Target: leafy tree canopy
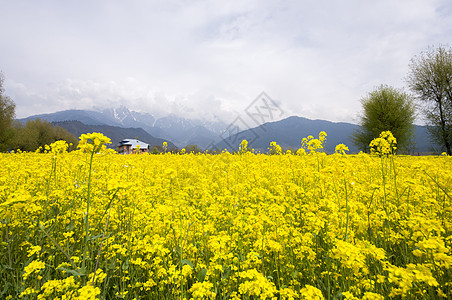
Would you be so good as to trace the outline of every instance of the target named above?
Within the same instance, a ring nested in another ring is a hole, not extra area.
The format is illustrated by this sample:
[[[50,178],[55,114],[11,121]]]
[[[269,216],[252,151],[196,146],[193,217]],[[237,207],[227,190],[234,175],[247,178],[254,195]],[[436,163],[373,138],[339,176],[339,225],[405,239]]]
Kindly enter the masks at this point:
[[[14,127],[15,135],[11,146],[11,150],[19,149],[23,151],[34,151],[41,147],[44,148],[45,145],[49,145],[54,142],[60,140],[64,140],[70,144],[69,150],[74,150],[76,147],[78,142],[76,137],[75,137],[65,129],[59,126],[55,126],[44,120],[37,119],[29,121],[24,125],[17,122]]]
[[[353,136],[353,143],[365,151],[369,150],[369,144],[373,139],[378,137],[381,132],[386,131],[391,131],[396,139],[400,150],[407,151],[412,147],[412,142],[414,131],[414,127],[413,123],[415,118],[416,107],[411,97],[403,91],[386,85],[381,85],[361,99],[363,111],[360,117],[360,123],[361,127],[359,131],[355,132]]]

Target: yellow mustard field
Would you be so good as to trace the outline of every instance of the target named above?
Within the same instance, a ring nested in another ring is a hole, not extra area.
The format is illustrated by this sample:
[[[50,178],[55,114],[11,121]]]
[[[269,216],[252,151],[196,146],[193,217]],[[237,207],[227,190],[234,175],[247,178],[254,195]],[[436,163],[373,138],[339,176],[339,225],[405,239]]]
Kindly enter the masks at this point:
[[[118,155],[101,149],[101,140],[88,147],[82,143],[81,150],[68,153],[61,144],[55,144],[44,153],[17,153],[0,154],[0,216],[1,222],[0,299],[365,299],[451,299],[452,281],[452,158],[448,156],[417,157],[393,155],[327,155],[317,151],[270,155],[246,152],[211,155],[205,154]]]

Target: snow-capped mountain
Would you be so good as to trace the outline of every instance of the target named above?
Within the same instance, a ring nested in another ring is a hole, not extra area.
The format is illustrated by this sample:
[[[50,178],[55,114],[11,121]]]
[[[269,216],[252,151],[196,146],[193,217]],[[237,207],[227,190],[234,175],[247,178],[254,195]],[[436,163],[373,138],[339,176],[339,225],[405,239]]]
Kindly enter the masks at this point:
[[[150,114],[146,113],[142,113],[130,110],[124,106],[118,107],[120,108],[115,108],[105,109],[101,111],[103,115],[107,116],[116,120],[120,124],[125,127],[135,127],[144,125],[152,127],[155,121],[155,117]]]
[[[312,120],[294,116],[276,122],[266,123],[254,128],[244,130],[227,137],[223,132],[229,127],[224,122],[212,122],[200,120],[187,119],[173,115],[166,116],[157,119],[150,114],[131,111],[125,107],[120,107],[115,109],[108,109],[100,111],[78,110],[72,110],[62,111],[50,114],[32,116],[19,121],[25,122],[37,118],[44,119],[51,122],[77,121],[87,125],[106,125],[124,128],[141,128],[153,137],[170,141],[180,148],[190,145],[196,145],[203,149],[221,149],[236,150],[239,144],[243,139],[247,139],[252,147],[264,153],[272,140],[283,147],[295,149],[299,148],[301,139],[309,135],[315,135],[324,129],[328,134],[327,143],[324,149],[329,152],[334,152],[334,146],[340,143],[345,143],[353,153],[359,151],[350,140],[350,135],[359,126],[347,123],[337,123],[321,120]],[[413,151],[422,153],[434,151],[436,146],[430,142],[426,126],[415,126],[415,146]],[[70,126],[75,126],[71,132],[76,135],[82,130],[77,126],[77,122],[70,122]],[[113,130],[115,135],[122,130]],[[125,136],[121,138],[135,138],[130,136]]]
[[[170,140],[177,146],[181,148],[190,145],[195,144],[204,149],[213,143],[221,141],[220,134],[228,125],[220,121],[217,122],[187,119],[173,115],[171,115],[156,119],[152,114],[139,112],[130,110],[124,106],[121,107],[101,110],[71,110],[61,111],[49,114],[35,115],[19,120],[24,123],[28,120],[32,120],[38,118],[52,122],[77,121],[87,125],[102,125],[117,126],[125,128],[141,128],[156,138],[160,138]]]

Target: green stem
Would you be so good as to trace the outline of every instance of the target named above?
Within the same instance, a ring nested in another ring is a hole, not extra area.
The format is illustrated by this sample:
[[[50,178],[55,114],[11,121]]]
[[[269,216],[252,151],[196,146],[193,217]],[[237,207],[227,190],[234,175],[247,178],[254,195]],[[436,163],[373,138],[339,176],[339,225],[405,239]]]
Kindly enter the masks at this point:
[[[381,162],[382,178],[383,182],[384,200],[384,208],[386,216],[389,220],[388,216],[387,203],[386,183],[386,178],[385,174],[384,161],[383,163],[384,158],[382,156],[381,158]]]
[[[388,239],[388,235],[390,234],[389,216],[387,204],[387,200],[386,183],[386,177],[384,159],[382,155],[381,159],[382,175],[383,184],[384,198],[384,207],[386,218],[386,224],[383,224],[384,242],[386,247]]]
[[[66,253],[56,241],[47,233],[42,225],[38,223],[37,225],[38,229],[40,229],[52,242],[67,258],[70,263],[74,269],[75,271],[77,268],[70,256]]]
[[[94,153],[96,152],[92,151],[91,153],[90,160],[89,174],[88,181],[87,202],[87,207],[86,214],[84,219],[85,227],[85,243],[83,257],[82,268],[84,272],[85,270],[85,266],[87,255],[89,236],[89,211],[91,199],[91,184],[92,168]]]
[[[102,250],[103,243],[105,239],[105,235],[108,225],[111,209],[111,204],[110,206],[106,220],[106,222],[99,249],[95,267],[93,274],[93,278],[92,283],[93,287],[95,284],[95,280],[96,274],[98,267]]]
[[[346,206],[346,226],[344,240],[345,242],[347,239],[348,230],[349,224],[349,213],[348,196],[347,183],[344,177],[345,194]]]
[[[439,189],[441,189],[448,198],[452,200],[452,196],[451,196],[447,193],[446,189],[441,186],[438,182],[437,180],[436,180],[429,174],[424,170],[424,173],[437,185]]]
[[[394,155],[391,155],[391,162],[394,175],[394,184],[395,192],[397,200],[397,207],[401,206],[400,205],[399,200],[399,196],[397,184],[397,173],[395,164],[394,159]]]

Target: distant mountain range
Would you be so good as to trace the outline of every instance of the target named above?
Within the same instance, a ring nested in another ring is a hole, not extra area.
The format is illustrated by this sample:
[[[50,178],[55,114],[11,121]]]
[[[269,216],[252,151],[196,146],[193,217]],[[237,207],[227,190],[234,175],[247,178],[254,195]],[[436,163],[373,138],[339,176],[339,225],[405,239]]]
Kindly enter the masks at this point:
[[[167,142],[167,149],[177,149],[177,146],[170,141],[165,139],[157,138],[151,135],[142,128],[125,128],[117,126],[103,125],[87,125],[79,121],[59,121],[57,122],[52,122],[52,124],[65,128],[67,130],[72,134],[77,137],[78,137],[82,134],[93,132],[100,132],[102,133],[111,139],[111,144],[106,146],[110,148],[115,148],[118,146],[119,142],[127,138],[138,139],[150,145],[151,147],[156,146],[162,146],[163,142]]]
[[[45,120],[52,123],[56,122],[73,121],[78,121],[86,125],[102,125],[115,126],[125,128],[142,128],[153,137],[172,141],[177,147],[181,148],[191,144],[196,145],[204,149],[213,141],[218,142],[221,140],[219,136],[221,132],[227,125],[221,121],[215,122],[185,119],[172,115],[157,119],[150,114],[132,111],[123,106],[116,109],[106,109],[101,111],[81,110],[68,110],[47,114],[34,115],[20,120],[23,123],[29,120],[33,120],[37,118]],[[74,130],[73,134],[77,136],[74,132],[80,132],[82,129]],[[75,128],[74,123],[70,128]],[[134,138],[129,136],[123,138]]]
[[[274,141],[283,148],[296,150],[300,148],[302,139],[312,134],[316,139],[321,130],[327,132],[327,139],[324,148],[326,152],[331,153],[335,152],[335,146],[341,143],[347,145],[351,153],[356,153],[360,151],[352,142],[351,137],[353,132],[357,130],[360,126],[353,124],[340,122],[338,123],[322,120],[313,120],[301,117],[292,116],[276,122],[270,122],[251,129],[245,130],[226,138],[212,147],[214,149],[233,151],[238,150],[238,146],[242,140],[246,139],[249,143],[248,147],[263,153],[267,152],[271,142]],[[413,152],[417,153],[438,152],[438,146],[431,143],[428,136],[426,126],[416,126],[415,129],[414,147]]]
[[[114,146],[121,140],[127,138],[137,138],[151,145],[162,145],[163,141],[168,141],[168,148],[176,147],[180,148],[190,145],[197,145],[203,149],[215,149],[232,151],[237,150],[241,140],[246,139],[249,143],[249,147],[261,152],[267,152],[270,142],[274,141],[286,149],[300,149],[302,138],[312,135],[317,138],[320,131],[325,131],[328,135],[324,150],[332,154],[336,145],[342,143],[347,145],[352,153],[357,153],[361,149],[356,148],[351,141],[351,134],[358,129],[358,125],[341,122],[337,123],[323,120],[311,120],[306,118],[294,116],[278,121],[266,123],[254,128],[248,129],[229,136],[225,136],[226,123],[220,122],[206,122],[199,120],[192,120],[174,116],[168,116],[157,119],[150,114],[131,111],[124,106],[117,109],[109,109],[101,111],[77,110],[69,110],[48,114],[36,115],[19,120],[24,123],[28,120],[32,120],[38,118],[46,120],[66,129],[77,137],[86,132],[100,131],[112,139]],[[438,146],[431,143],[425,126],[415,126],[415,147],[413,152],[417,153],[438,152]]]

